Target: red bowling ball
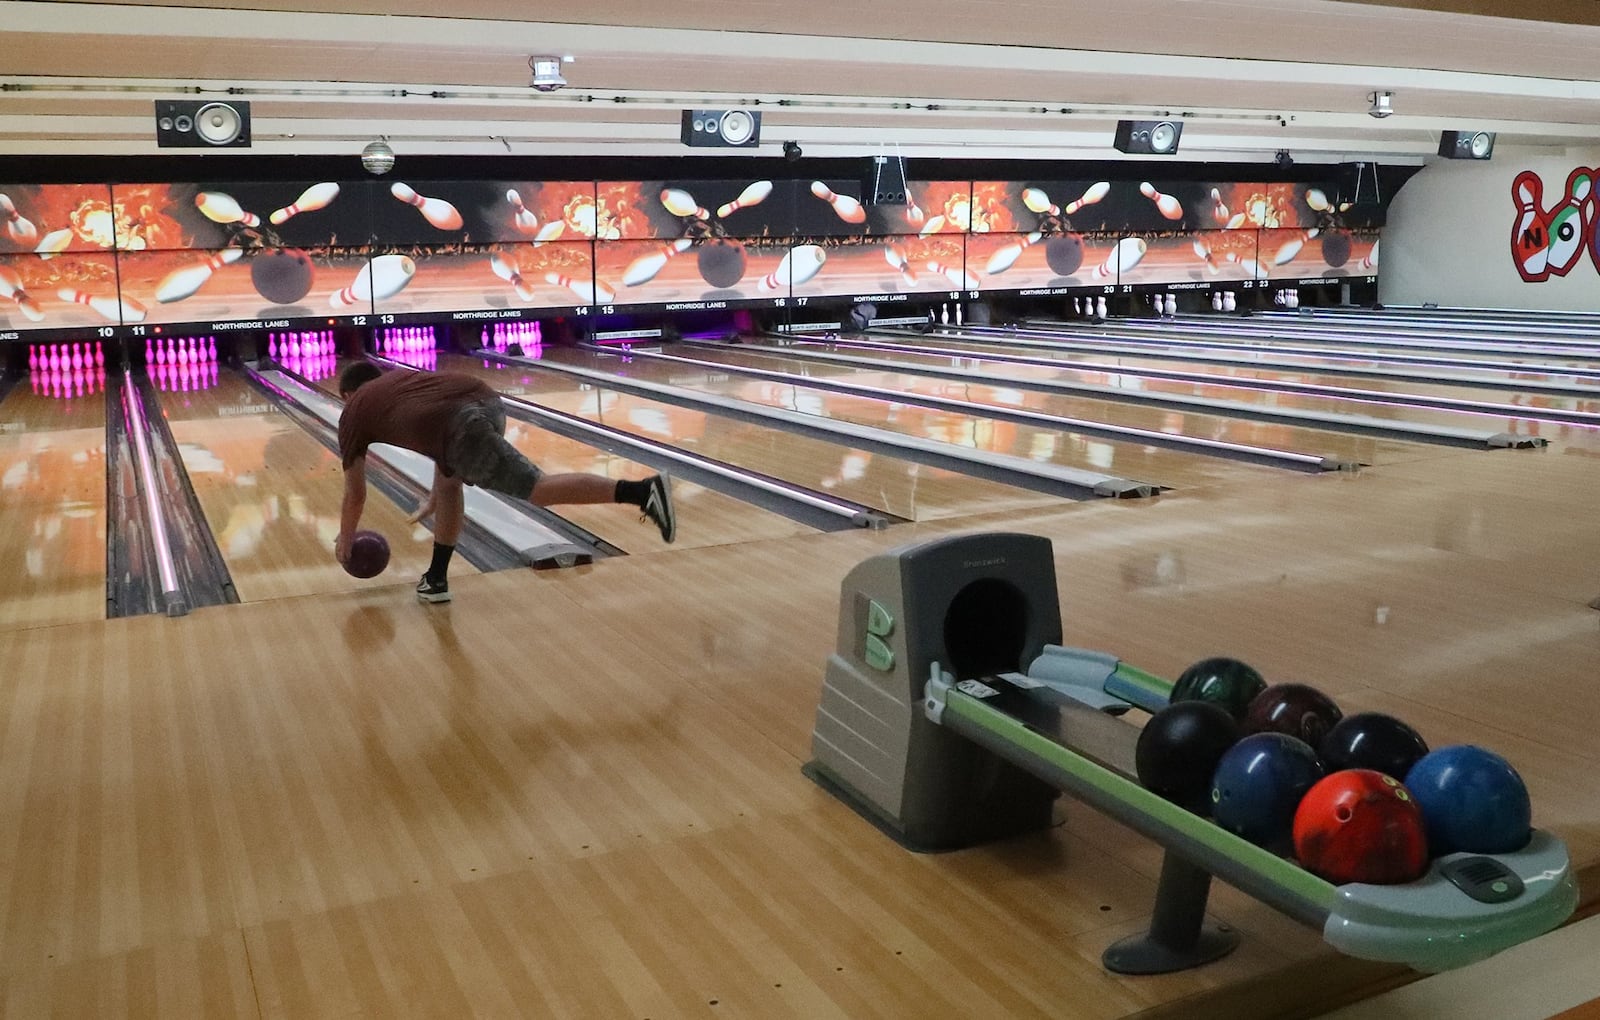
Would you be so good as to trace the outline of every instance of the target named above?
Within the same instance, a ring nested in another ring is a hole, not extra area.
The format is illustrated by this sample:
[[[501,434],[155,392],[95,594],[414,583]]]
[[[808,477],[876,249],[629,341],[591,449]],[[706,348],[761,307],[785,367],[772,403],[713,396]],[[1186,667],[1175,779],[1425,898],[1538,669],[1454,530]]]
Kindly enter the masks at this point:
[[[1295,813],[1293,828],[1294,849],[1302,866],[1333,883],[1399,884],[1414,881],[1428,870],[1429,857],[1424,820],[1418,803],[1397,779],[1375,770],[1354,769],[1334,773],[1317,782],[1305,795]]]
[[[1311,686],[1295,683],[1283,683],[1269,686],[1250,702],[1245,713],[1245,728],[1248,733],[1276,732],[1297,738],[1314,749],[1319,747],[1328,733],[1342,718],[1342,712],[1329,696]]]

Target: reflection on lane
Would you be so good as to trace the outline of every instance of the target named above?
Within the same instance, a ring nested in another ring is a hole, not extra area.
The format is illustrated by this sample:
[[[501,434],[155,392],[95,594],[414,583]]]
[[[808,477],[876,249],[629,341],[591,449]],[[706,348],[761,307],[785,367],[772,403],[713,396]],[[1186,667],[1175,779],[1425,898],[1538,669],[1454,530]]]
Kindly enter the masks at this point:
[[[104,371],[78,369],[63,375],[38,372],[17,383],[0,408],[0,587],[0,627],[33,626],[104,618],[106,606],[106,467]]]
[[[388,570],[376,580],[364,581],[349,577],[331,556],[338,530],[343,481],[338,458],[306,433],[237,375],[223,372],[213,386],[162,393],[162,407],[193,486],[241,598],[246,601],[319,592],[349,590],[372,585],[411,583],[425,570],[431,557],[432,535],[425,527],[406,524],[404,513],[375,488],[370,489],[362,525],[386,536],[393,554]],[[472,567],[458,558],[451,570],[470,572]]]
[[[832,392],[807,386],[803,377],[793,383],[755,378],[706,366],[572,351],[554,351],[545,356],[617,374],[664,383],[964,447],[1080,469],[1112,473],[1129,478],[1176,487],[1188,487],[1264,476],[1280,470],[1136,442],[1115,440],[885,399]],[[979,401],[987,398],[968,383],[903,376],[886,376],[851,368],[813,364],[794,365],[797,374],[836,376],[897,392],[927,392],[956,399]],[[1143,416],[1137,426],[1157,431],[1179,429],[1183,415],[1140,409]],[[1040,394],[1004,389],[994,394],[996,401],[1040,411]],[[698,357],[699,348],[683,352]],[[1206,419],[1214,425],[1226,419]],[[743,355],[728,355],[735,362]]]
[[[1049,504],[1054,497],[821,439],[619,392],[552,372],[529,371],[519,373],[496,387],[508,395],[523,396],[550,407],[641,436],[673,443],[681,448],[806,487],[828,491],[842,498],[914,521]],[[545,346],[537,351],[540,358],[585,357],[582,353]]]

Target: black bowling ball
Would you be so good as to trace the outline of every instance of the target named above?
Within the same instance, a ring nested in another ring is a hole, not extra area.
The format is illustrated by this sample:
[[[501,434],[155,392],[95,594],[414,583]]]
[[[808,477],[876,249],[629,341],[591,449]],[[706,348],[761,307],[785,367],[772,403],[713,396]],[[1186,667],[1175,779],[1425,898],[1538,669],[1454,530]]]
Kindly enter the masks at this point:
[[[1359,713],[1344,718],[1334,725],[1323,739],[1318,750],[1329,774],[1346,769],[1368,769],[1378,771],[1403,782],[1411,767],[1430,750],[1421,736],[1407,724],[1391,716],[1379,713]]]
[[[315,279],[314,265],[304,251],[284,249],[260,254],[251,260],[251,283],[262,297],[275,304],[286,305],[296,303],[309,292]]]
[[[1070,276],[1082,266],[1084,254],[1082,240],[1078,235],[1065,235],[1048,238],[1044,243],[1046,261],[1052,271],[1060,276]]]
[[[747,263],[746,252],[743,244],[726,239],[718,238],[703,242],[699,247],[697,256],[699,272],[706,282],[719,289],[733,287],[743,278]]]
[[[1321,239],[1321,249],[1324,260],[1330,267],[1341,267],[1348,261],[1352,248],[1351,236],[1347,232],[1339,231],[1323,235]]]
[[[1154,715],[1140,733],[1136,746],[1135,765],[1140,783],[1147,789],[1196,813],[1203,814],[1209,810],[1211,781],[1218,762],[1240,736],[1238,724],[1226,709],[1216,704],[1202,701],[1185,701],[1170,704]]]

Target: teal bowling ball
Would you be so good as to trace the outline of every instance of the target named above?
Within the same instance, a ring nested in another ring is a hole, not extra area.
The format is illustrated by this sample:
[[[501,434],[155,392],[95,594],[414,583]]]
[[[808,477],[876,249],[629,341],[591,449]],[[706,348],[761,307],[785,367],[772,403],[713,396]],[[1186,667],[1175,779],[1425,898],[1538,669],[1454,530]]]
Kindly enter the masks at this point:
[[[1218,705],[1223,708],[1236,720],[1244,720],[1250,703],[1268,686],[1259,672],[1244,662],[1229,657],[1211,657],[1195,663],[1183,671],[1173,687],[1169,701],[1173,703],[1185,701],[1202,701]]]

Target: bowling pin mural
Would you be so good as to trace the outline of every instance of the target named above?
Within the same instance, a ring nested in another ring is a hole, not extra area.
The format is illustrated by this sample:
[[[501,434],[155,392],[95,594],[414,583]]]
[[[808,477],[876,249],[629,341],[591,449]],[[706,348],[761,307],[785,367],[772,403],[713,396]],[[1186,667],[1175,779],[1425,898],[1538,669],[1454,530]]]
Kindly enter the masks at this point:
[[[4,221],[4,233],[12,241],[20,245],[26,246],[34,244],[39,238],[38,228],[32,222],[21,215],[8,195],[0,192],[0,220]]]
[[[1360,264],[1361,269],[1376,269],[1379,264],[1379,242],[1375,241],[1371,250],[1363,259]]]
[[[1565,276],[1576,263],[1583,250],[1585,227],[1585,214],[1593,189],[1593,178],[1586,171],[1576,171],[1569,177],[1567,196],[1564,202],[1549,213],[1548,244],[1548,272],[1554,275]],[[1377,247],[1375,243],[1371,259],[1376,266]]]
[[[783,257],[775,271],[760,281],[759,290],[772,291],[803,285],[819,273],[827,258],[826,250],[817,245],[802,245],[793,248]]]
[[[1215,224],[1224,225],[1229,221],[1230,217],[1228,208],[1222,199],[1219,189],[1213,188],[1210,193],[1212,204],[1212,213]]]
[[[1306,205],[1314,211],[1323,212],[1331,211],[1333,207],[1322,190],[1317,188],[1309,188],[1305,194]]]
[[[1319,228],[1311,228],[1311,229],[1299,232],[1292,238],[1278,248],[1273,257],[1274,265],[1284,265],[1293,260],[1301,251],[1306,241],[1313,239],[1319,235]]]
[[[195,195],[194,201],[200,212],[208,219],[220,224],[240,223],[247,227],[258,227],[261,221],[257,216],[244,210],[232,196],[221,192],[201,192]]]
[[[1052,203],[1047,193],[1039,188],[1030,187],[1023,189],[1020,196],[1023,204],[1030,212],[1042,215],[1057,215],[1061,212],[1060,207]]]
[[[1068,204],[1063,211],[1064,215],[1071,216],[1083,207],[1100,202],[1109,193],[1111,186],[1109,182],[1099,182],[1090,186],[1080,198]]]
[[[762,202],[772,193],[774,186],[771,181],[758,181],[746,187],[736,199],[719,207],[717,211],[718,218],[726,218],[739,209],[752,207]]]
[[[398,200],[416,207],[427,222],[439,230],[453,231],[462,229],[464,221],[459,211],[450,203],[441,199],[423,196],[404,182],[395,182],[390,189],[391,194]]]
[[[526,282],[518,270],[512,266],[498,253],[492,253],[489,258],[490,267],[496,276],[510,284],[520,298],[524,301],[534,301],[535,292]]]
[[[39,242],[35,248],[35,252],[43,259],[49,259],[71,247],[75,236],[73,231],[69,227],[47,233]]]
[[[178,269],[171,272],[158,284],[155,294],[158,303],[169,303],[182,300],[196,293],[217,270],[242,258],[245,252],[239,248],[227,248],[215,254],[204,263]]]
[[[57,294],[62,300],[86,305],[111,322],[137,323],[143,321],[149,310],[134,298],[92,294],[71,288],[60,288]]]
[[[536,235],[538,231],[538,223],[536,215],[532,211],[527,209],[521,196],[515,189],[508,189],[505,197],[513,212],[512,226],[518,233],[528,236]]]
[[[0,265],[0,297],[13,301],[27,318],[35,322],[44,320],[44,313],[37,303],[24,289],[21,278],[9,267]]]
[[[977,277],[958,267],[948,267],[937,261],[930,261],[926,263],[926,268],[931,272],[944,276],[954,288],[962,290],[977,290],[980,286],[980,282]]]
[[[998,249],[988,260],[985,270],[990,276],[1001,273],[1012,267],[1027,248],[1039,242],[1043,236],[1042,232],[1035,231],[1027,235],[1020,241]]]
[[[1517,208],[1517,217],[1512,230],[1511,247],[1514,266],[1525,282],[1539,282],[1548,278],[1549,243],[1549,217],[1542,211],[1542,179],[1532,171],[1523,171],[1513,182],[1513,200]]]
[[[330,295],[330,305],[337,309],[349,307],[358,303],[384,299],[392,296],[407,286],[415,276],[416,268],[414,261],[409,256],[390,254],[375,257],[359,271],[351,285]]]
[[[615,292],[605,283],[597,281],[593,284],[585,280],[578,280],[554,272],[545,274],[545,281],[553,286],[564,287],[582,300],[585,304],[609,304],[615,301]]]
[[[700,206],[691,194],[684,189],[666,188],[660,194],[661,205],[671,214],[679,217],[709,220],[712,216],[704,207]]]
[[[829,203],[835,213],[844,223],[858,224],[866,221],[866,212],[859,201],[851,197],[837,194],[821,181],[813,181],[810,188],[813,195]]]
[[[1156,205],[1158,212],[1167,219],[1176,221],[1183,219],[1184,213],[1181,203],[1176,197],[1159,192],[1150,182],[1142,182],[1139,186],[1141,193]]]
[[[564,220],[553,220],[548,222],[535,233],[533,243],[535,247],[557,239],[563,234],[565,227]]]
[[[1193,249],[1196,254],[1206,265],[1209,272],[1215,275],[1220,272],[1220,268],[1207,241],[1201,237],[1196,237],[1193,243]]]
[[[340,192],[340,186],[336,183],[326,182],[310,186],[291,205],[274,211],[268,218],[273,225],[279,225],[298,214],[319,210],[327,207],[336,199]]]
[[[1099,279],[1115,278],[1121,273],[1130,271],[1141,262],[1148,250],[1148,244],[1144,239],[1136,237],[1127,237],[1119,240],[1106,260],[1094,270],[1093,275]]]
[[[688,250],[694,244],[691,238],[682,238],[674,241],[658,250],[636,258],[624,270],[622,281],[625,287],[639,286],[654,279],[670,260],[677,255]]]
[[[917,282],[917,277],[904,250],[898,244],[890,244],[885,246],[884,252],[886,262],[897,270],[905,282],[910,286],[915,286]]]

